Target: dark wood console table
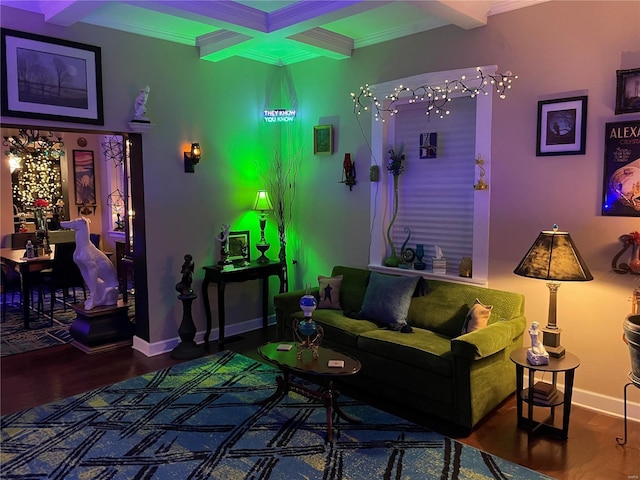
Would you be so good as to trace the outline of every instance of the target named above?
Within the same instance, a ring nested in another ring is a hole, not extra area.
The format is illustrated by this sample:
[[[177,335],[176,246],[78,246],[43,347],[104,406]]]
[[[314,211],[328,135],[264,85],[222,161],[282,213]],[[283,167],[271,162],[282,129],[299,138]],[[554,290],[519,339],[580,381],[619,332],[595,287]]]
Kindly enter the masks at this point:
[[[268,287],[268,280],[270,276],[278,276],[280,280],[280,293],[284,293],[285,283],[285,274],[283,265],[278,261],[272,261],[264,264],[253,261],[247,266],[228,266],[224,269],[219,265],[202,267],[205,271],[205,276],[202,286],[202,294],[207,322],[207,326],[204,338],[204,345],[208,351],[212,322],[212,318],[207,286],[212,282],[217,284],[218,302],[219,334],[218,343],[221,349],[224,348],[225,332],[225,312],[224,295],[226,283],[238,283],[258,279],[262,279],[262,302],[263,328],[266,329],[268,325],[268,304],[269,300]]]

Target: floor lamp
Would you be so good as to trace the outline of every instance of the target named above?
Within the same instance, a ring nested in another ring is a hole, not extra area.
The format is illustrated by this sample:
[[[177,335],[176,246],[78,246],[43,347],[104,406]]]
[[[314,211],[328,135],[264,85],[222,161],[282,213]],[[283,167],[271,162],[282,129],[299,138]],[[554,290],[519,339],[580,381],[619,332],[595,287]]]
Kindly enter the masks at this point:
[[[560,344],[560,330],[557,325],[556,319],[557,309],[557,292],[561,281],[591,281],[593,277],[577,249],[569,233],[558,231],[558,226],[554,224],[553,231],[542,231],[525,256],[514,271],[516,275],[545,280],[550,293],[549,302],[548,322],[543,331],[543,344],[550,356],[558,358],[564,356],[565,350]]]

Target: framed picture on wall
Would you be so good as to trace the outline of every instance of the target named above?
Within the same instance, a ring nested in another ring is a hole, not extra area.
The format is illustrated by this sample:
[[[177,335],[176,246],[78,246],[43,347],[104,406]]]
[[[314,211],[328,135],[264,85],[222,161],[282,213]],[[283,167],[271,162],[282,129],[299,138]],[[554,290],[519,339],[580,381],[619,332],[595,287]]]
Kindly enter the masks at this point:
[[[235,264],[248,264],[250,261],[250,231],[236,231],[234,232],[230,232],[228,238],[228,255],[227,259]]]
[[[586,144],[587,96],[574,97],[559,99],[538,101],[538,110],[536,156],[571,155],[585,154]]]
[[[605,147],[602,215],[611,216],[619,216],[640,217],[640,191],[638,187],[640,183],[640,145],[637,141],[640,128],[640,120],[621,122],[609,123],[605,124],[605,134],[604,143]]]
[[[12,30],[2,29],[0,33],[1,49],[1,60],[0,69],[2,73],[1,110],[4,116],[19,117],[104,125],[101,68],[101,51],[99,47]]]
[[[333,152],[333,132],[332,125],[317,125],[319,126],[314,126],[313,135],[314,155],[331,155]]]
[[[75,199],[76,205],[89,206],[96,206],[95,172],[94,167],[94,152],[89,150],[73,150],[73,167],[74,177]]]
[[[625,70],[616,70],[617,79],[616,98],[615,115],[621,114],[640,112],[640,68]]]

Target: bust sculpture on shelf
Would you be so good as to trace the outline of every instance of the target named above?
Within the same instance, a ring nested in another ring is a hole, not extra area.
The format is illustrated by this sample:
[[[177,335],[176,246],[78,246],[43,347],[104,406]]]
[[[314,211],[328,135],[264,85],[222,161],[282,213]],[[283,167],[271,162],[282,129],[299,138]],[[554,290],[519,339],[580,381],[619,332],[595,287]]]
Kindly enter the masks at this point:
[[[139,89],[139,93],[135,100],[134,107],[134,116],[132,121],[137,122],[141,122],[148,123],[150,122],[149,118],[145,116],[146,112],[146,105],[150,91],[150,87],[146,85],[146,87]]]
[[[538,322],[534,321],[531,326],[528,332],[531,338],[532,345],[527,351],[527,358],[530,364],[535,365],[547,365],[549,362],[549,355],[544,346],[540,341],[539,334],[540,334]]]

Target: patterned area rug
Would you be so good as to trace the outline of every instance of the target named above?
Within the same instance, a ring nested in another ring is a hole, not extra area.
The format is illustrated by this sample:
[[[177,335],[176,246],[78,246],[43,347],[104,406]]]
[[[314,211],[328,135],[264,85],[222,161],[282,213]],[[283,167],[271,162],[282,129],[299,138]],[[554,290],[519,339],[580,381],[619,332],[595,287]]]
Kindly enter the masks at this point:
[[[362,419],[362,424],[336,423],[333,443],[325,443],[326,419],[324,407],[293,393],[279,400],[259,404],[274,391],[277,371],[272,367],[241,355],[225,351],[66,399],[1,418],[1,478],[102,479],[348,479],[360,480],[383,479],[546,479],[550,478],[345,397],[339,399],[346,412]]]
[[[62,302],[56,302],[54,306],[53,323],[49,316],[49,295],[44,296],[45,313],[40,313],[36,319],[36,310],[31,311],[30,330],[25,330],[23,320],[21,306],[17,295],[12,303],[11,295],[7,295],[7,305],[0,308],[6,308],[6,321],[0,324],[0,356],[6,356],[69,343],[72,339],[69,333],[69,328],[76,316],[75,311],[68,306],[64,312]]]

